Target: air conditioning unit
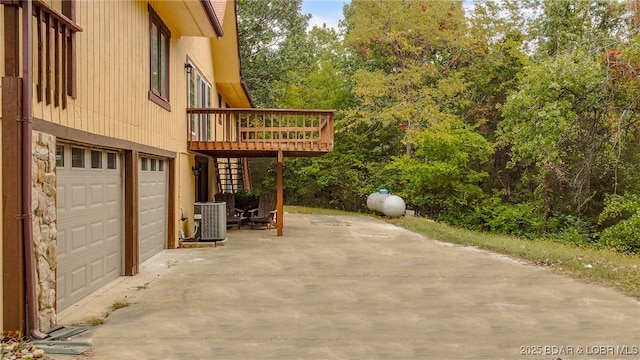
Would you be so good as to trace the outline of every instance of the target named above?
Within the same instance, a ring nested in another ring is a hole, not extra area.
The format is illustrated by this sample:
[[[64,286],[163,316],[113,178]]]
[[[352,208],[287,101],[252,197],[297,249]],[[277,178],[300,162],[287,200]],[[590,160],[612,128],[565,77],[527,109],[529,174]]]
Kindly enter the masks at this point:
[[[200,241],[217,241],[226,239],[227,228],[226,225],[226,202],[199,202],[194,204],[194,219],[200,223]]]

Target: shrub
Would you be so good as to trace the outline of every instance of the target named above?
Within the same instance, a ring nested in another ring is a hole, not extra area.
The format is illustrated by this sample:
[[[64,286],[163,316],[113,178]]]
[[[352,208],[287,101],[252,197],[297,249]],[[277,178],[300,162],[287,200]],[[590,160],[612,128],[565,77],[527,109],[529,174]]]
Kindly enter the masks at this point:
[[[501,203],[500,200],[494,197],[483,204],[481,211],[484,215],[487,230],[493,233],[512,235],[532,239],[540,236],[543,232],[545,225],[544,219],[538,214],[537,207],[533,203],[510,204]]]
[[[640,252],[640,199],[635,193],[623,196],[617,195],[613,195],[607,198],[605,202],[605,207],[599,219],[601,224],[607,221],[617,220],[616,223],[604,229],[600,235],[600,243],[608,247],[610,247],[622,252],[636,253]]]

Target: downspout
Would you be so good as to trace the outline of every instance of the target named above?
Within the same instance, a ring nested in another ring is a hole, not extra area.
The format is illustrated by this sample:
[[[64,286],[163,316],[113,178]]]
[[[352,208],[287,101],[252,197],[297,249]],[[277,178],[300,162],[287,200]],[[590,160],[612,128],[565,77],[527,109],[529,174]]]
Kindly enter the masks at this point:
[[[32,0],[23,0],[22,12],[23,16],[22,22],[23,28],[23,65],[22,110],[23,122],[21,131],[22,145],[22,217],[25,265],[26,298],[27,312],[27,329],[32,338],[43,339],[48,336],[40,331],[38,327],[36,290],[35,285],[36,279],[34,261],[33,226],[33,211],[31,203],[32,186],[32,127],[31,123],[32,111],[32,66],[33,32],[32,25],[33,7]]]

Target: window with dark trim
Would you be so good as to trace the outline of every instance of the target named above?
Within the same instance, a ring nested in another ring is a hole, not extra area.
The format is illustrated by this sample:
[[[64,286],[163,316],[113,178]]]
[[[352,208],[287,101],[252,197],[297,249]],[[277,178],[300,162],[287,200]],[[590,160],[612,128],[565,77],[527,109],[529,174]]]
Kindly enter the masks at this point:
[[[168,28],[149,4],[150,24],[150,84],[149,99],[157,103],[165,109],[170,111],[169,93],[170,83],[169,74],[170,42],[171,34]]]
[[[96,150],[91,150],[91,168],[94,169],[102,169],[102,151]]]
[[[212,85],[206,80],[204,76],[197,67],[187,60],[192,67],[192,71],[187,75],[188,85],[188,104],[190,108],[210,108],[212,101]],[[201,141],[212,140],[212,118],[211,114],[203,114],[199,115],[193,114],[191,120],[191,127],[192,137]]]
[[[72,168],[85,168],[84,150],[85,149],[81,148],[72,147]]]
[[[118,169],[117,168],[117,155],[116,153],[108,152],[107,155],[107,169],[112,170]]]

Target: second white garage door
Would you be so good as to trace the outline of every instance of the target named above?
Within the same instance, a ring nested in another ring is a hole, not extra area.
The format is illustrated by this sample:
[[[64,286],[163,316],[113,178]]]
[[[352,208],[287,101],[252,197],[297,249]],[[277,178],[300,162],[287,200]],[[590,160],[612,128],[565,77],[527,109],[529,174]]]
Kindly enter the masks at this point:
[[[151,158],[142,156],[139,160],[139,213],[140,263],[145,261],[165,248],[167,241],[167,216],[168,194],[166,163],[164,159]]]

